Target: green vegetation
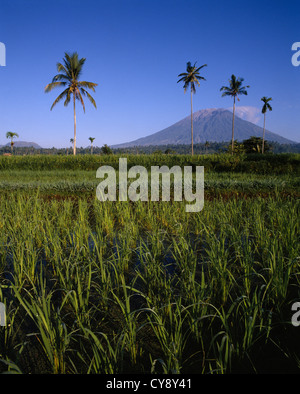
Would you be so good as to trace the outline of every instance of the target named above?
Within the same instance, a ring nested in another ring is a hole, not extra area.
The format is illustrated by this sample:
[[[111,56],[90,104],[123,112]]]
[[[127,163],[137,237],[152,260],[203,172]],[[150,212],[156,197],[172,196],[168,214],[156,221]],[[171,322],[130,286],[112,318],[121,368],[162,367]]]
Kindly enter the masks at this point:
[[[179,144],[173,145],[159,145],[143,146],[124,148],[110,148],[112,153],[121,154],[152,154],[156,152],[170,154],[189,154],[190,149],[188,145]],[[69,155],[69,148],[45,148],[23,147],[18,147],[14,146],[14,155]],[[194,144],[194,154],[208,154],[225,153],[228,149],[228,143],[224,142],[221,143],[217,142],[201,143]],[[300,153],[300,143],[290,144],[281,144],[273,142],[272,143],[265,141],[270,147],[270,151],[275,154],[282,153]],[[77,147],[76,149],[77,155],[90,154],[90,147]],[[103,153],[102,147],[93,146],[93,153],[98,155]],[[8,146],[0,147],[0,156],[11,151]],[[73,146],[73,138],[70,141]]]
[[[242,142],[244,143],[240,144],[237,144],[240,146],[241,150],[248,154],[255,153],[264,153],[268,152],[272,149],[271,148],[268,142],[263,139],[265,138],[255,137],[254,136],[250,138]]]
[[[77,52],[70,54],[66,53],[62,63],[57,63],[57,68],[58,74],[53,77],[52,82],[45,87],[45,92],[47,93],[58,87],[67,87],[54,101],[51,107],[51,111],[55,105],[62,100],[64,100],[64,106],[67,106],[73,98],[74,124],[73,155],[76,155],[76,100],[79,100],[85,113],[85,104],[82,96],[86,96],[96,109],[96,102],[86,89],[90,89],[95,93],[95,87],[99,84],[85,81],[79,81],[78,79],[81,75],[83,66],[86,60],[86,58],[79,59]]]
[[[283,154],[279,155],[271,154],[253,154],[249,155],[241,154],[233,157],[229,154],[194,155],[192,158],[190,155],[160,154],[144,154],[127,154],[128,168],[135,165],[140,165],[149,169],[155,165],[166,165],[170,167],[174,165],[185,166],[185,165],[200,166],[204,166],[206,172],[252,173],[268,175],[276,174],[295,175],[299,175],[300,154]],[[20,156],[8,157],[0,156],[0,170],[32,170],[36,171],[53,170],[91,170],[96,171],[100,165],[109,165],[117,169],[119,164],[119,158],[125,156],[121,154],[106,154],[104,155],[77,155],[76,157],[63,155],[46,155]]]
[[[112,149],[106,144],[105,143],[101,149],[101,153],[105,155],[112,155],[113,153]]]
[[[6,138],[11,140],[10,144],[11,146],[11,153],[13,153],[13,147],[14,143],[13,139],[16,138],[20,137],[19,136],[18,134],[14,132],[8,131],[6,134]]]
[[[251,86],[245,86],[247,87],[242,86],[243,84],[244,79],[242,78],[237,78],[233,73],[229,82],[229,87],[225,86],[222,86],[220,90],[223,91],[222,96],[222,97],[229,96],[229,97],[233,97],[233,110],[232,131],[231,152],[232,156],[234,153],[234,127],[235,109],[236,99],[239,100],[238,96],[241,95],[247,95],[248,93],[246,89],[250,87]]]
[[[93,154],[93,143],[95,139],[95,137],[89,137],[89,139],[91,143],[91,154]]]
[[[196,67],[196,62],[193,67],[190,62],[188,62],[186,68],[186,72],[184,73],[179,74],[178,77],[182,77],[176,82],[184,82],[184,92],[186,92],[188,88],[189,87],[190,87],[191,93],[191,151],[192,157],[194,153],[193,146],[193,112],[192,97],[196,92],[195,84],[199,85],[200,87],[200,83],[199,80],[205,80],[205,78],[201,76],[200,76],[199,72],[202,68],[208,66],[205,64],[197,68]]]
[[[300,299],[299,244],[299,155],[254,154],[241,156],[223,155],[128,155],[128,166],[142,165],[149,169],[153,165],[205,165],[205,208],[199,213],[186,213],[184,202],[99,202],[96,198],[96,169],[103,164],[118,167],[118,155],[46,156],[22,156],[0,157],[0,301],[6,304],[7,326],[0,328],[0,371],[15,373],[224,373],[300,372],[298,329],[291,324],[292,304]]]

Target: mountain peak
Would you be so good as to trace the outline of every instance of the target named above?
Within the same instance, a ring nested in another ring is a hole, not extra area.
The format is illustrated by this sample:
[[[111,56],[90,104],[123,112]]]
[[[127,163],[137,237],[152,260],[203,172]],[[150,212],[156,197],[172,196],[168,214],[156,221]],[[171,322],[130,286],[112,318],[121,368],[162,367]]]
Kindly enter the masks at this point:
[[[209,117],[227,110],[224,109],[216,108],[211,108],[207,109],[199,110],[193,113],[193,120],[201,118],[204,118]],[[190,119],[190,116],[189,117]]]
[[[222,108],[210,108],[197,111],[193,113],[193,121],[194,143],[203,143],[207,141],[214,142],[224,142],[231,141],[232,129],[232,111]],[[191,142],[191,115],[160,131],[145,137],[126,143],[115,145],[112,148],[123,148],[135,146],[190,144]],[[234,139],[240,141],[250,138],[251,136],[262,137],[263,133],[263,129],[257,125],[241,118],[236,115],[235,120]],[[295,143],[279,135],[266,130],[265,135],[265,140],[281,143]]]

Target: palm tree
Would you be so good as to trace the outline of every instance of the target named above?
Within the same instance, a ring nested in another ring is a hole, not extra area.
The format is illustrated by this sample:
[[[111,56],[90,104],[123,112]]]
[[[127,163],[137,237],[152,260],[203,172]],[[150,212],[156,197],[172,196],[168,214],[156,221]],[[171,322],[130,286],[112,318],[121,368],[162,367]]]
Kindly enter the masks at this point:
[[[89,139],[91,143],[91,153],[92,155],[93,147],[93,141],[96,139],[92,137],[89,137]]]
[[[83,107],[85,113],[85,105],[82,96],[86,96],[94,106],[96,108],[96,103],[92,96],[88,92],[86,88],[90,89],[95,92],[95,88],[98,84],[90,82],[78,80],[82,72],[82,68],[86,60],[86,58],[79,59],[76,51],[72,54],[65,53],[65,57],[63,59],[63,63],[57,63],[57,71],[60,73],[53,77],[52,82],[45,87],[45,93],[52,91],[55,87],[63,87],[67,86],[65,90],[58,96],[51,106],[51,110],[60,101],[64,98],[64,105],[67,106],[73,97],[74,119],[74,135],[73,154],[76,155],[76,112],[75,105],[76,99],[80,101]]]
[[[18,134],[10,131],[9,130],[6,134],[6,138],[10,139],[11,141],[11,153],[13,153],[13,147],[14,143],[13,140],[16,136],[17,139],[19,136]]]
[[[272,111],[272,108],[270,104],[269,105],[269,101],[272,101],[272,98],[268,98],[264,96],[261,100],[264,104],[262,108],[262,112],[264,115],[264,125],[263,132],[262,149],[262,154],[264,153],[265,143],[265,127],[266,113],[268,110]]]
[[[191,138],[192,156],[193,154],[193,112],[192,97],[193,93],[196,93],[195,82],[199,87],[200,85],[199,79],[200,80],[206,80],[205,78],[199,75],[199,70],[208,65],[206,64],[205,64],[200,67],[196,68],[196,62],[193,67],[189,61],[186,68],[186,72],[184,73],[179,74],[178,77],[182,77],[176,82],[178,83],[182,81],[184,82],[184,92],[186,92],[188,87],[190,86],[191,90]]]
[[[243,84],[244,79],[242,78],[236,78],[236,76],[232,74],[231,78],[229,81],[230,86],[228,87],[225,86],[221,87],[220,91],[223,91],[222,97],[226,96],[230,96],[234,98],[233,109],[232,131],[232,133],[231,154],[233,155],[234,151],[234,127],[235,109],[235,105],[236,97],[239,102],[239,100],[238,95],[247,95],[248,93],[246,89],[250,87],[251,86],[245,86],[247,87],[242,86]]]
[[[205,144],[205,149],[207,155],[207,150],[210,145],[209,141],[206,141]]]
[[[73,148],[73,153],[74,151],[74,145],[73,147],[74,139],[72,138],[70,138],[70,143],[72,144]]]

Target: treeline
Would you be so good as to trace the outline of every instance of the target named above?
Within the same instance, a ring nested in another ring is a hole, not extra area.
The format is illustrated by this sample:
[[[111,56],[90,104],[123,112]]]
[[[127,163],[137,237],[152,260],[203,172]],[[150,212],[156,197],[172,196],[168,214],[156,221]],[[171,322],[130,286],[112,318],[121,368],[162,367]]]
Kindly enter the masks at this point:
[[[111,148],[106,145],[99,147],[93,147],[93,154],[97,155],[110,154],[181,154],[186,155],[190,154],[190,145],[180,145],[170,144],[168,145],[162,145],[140,146],[124,148]],[[38,149],[33,147],[14,147],[13,155],[72,155],[73,153],[72,148],[42,148]],[[228,152],[229,142],[205,142],[207,143],[194,144],[194,154],[215,154]],[[292,144],[282,144],[275,142],[266,142],[269,147],[268,152],[276,154],[281,153],[300,153],[300,143]],[[258,153],[255,148],[251,147],[248,151],[244,149],[244,141],[240,143],[235,140],[236,153]],[[77,147],[76,154],[83,155],[91,154],[91,147]],[[8,146],[4,146],[0,148],[0,155],[11,153],[11,148]]]
[[[185,155],[190,154],[190,145],[177,145],[161,145],[143,146],[124,148],[112,149],[113,153],[123,154],[121,153],[134,154],[151,154],[155,153],[166,154],[183,154]],[[209,154],[228,153],[230,147],[228,142],[208,142],[194,145],[194,154],[198,155],[201,154]],[[277,154],[282,153],[300,153],[300,143],[292,144],[282,144],[275,142],[271,142],[265,141],[265,152]],[[261,146],[261,138],[257,137],[252,137],[247,140],[240,142],[235,141],[235,153],[244,153],[248,154],[253,153],[260,153],[259,147]]]
[[[204,166],[206,172],[240,172],[262,174],[282,174],[299,175],[300,165],[300,154],[278,154],[268,153],[264,154],[238,155],[225,154],[198,155],[168,154],[126,154],[128,169],[137,165],[143,166],[149,170],[154,166],[161,166],[165,165],[170,168],[174,166],[191,166],[194,168],[197,166]],[[74,170],[91,170],[96,171],[101,165],[108,165],[118,170],[119,166],[119,158],[124,157],[124,154],[111,154],[109,155],[71,155],[67,156],[59,155],[37,155],[31,156],[27,155],[23,156],[18,155],[9,157],[4,156],[0,156],[0,170]]]

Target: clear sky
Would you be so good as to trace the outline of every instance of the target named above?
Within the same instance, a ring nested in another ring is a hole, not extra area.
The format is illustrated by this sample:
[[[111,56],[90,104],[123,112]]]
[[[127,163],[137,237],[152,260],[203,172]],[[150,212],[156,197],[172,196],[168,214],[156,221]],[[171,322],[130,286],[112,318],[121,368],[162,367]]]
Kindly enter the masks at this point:
[[[205,78],[194,97],[194,110],[209,108],[227,108],[232,106],[231,98],[221,98],[220,86],[227,85],[231,74],[245,78],[245,85],[251,85],[247,96],[243,96],[237,106],[244,107],[249,116],[255,115],[255,121],[262,126],[262,116],[256,117],[262,105],[261,96],[273,97],[273,111],[267,115],[267,129],[295,141],[300,141],[300,67],[294,67],[291,62],[293,42],[300,42],[300,0],[277,1],[271,0],[232,1],[219,0],[0,0],[0,41],[6,45],[6,67],[0,67],[0,145],[8,142],[5,137],[7,131],[18,132],[21,141],[33,141],[44,147],[66,147],[73,136],[73,110],[71,104],[66,108],[61,101],[51,112],[50,107],[61,90],[57,89],[48,94],[44,94],[44,88],[56,73],[56,63],[62,60],[65,52],[77,51],[80,57],[86,57],[82,79],[100,84],[93,95],[97,103],[97,110],[87,101],[85,114],[77,103],[77,146],[89,146],[88,137],[95,137],[94,145],[115,144],[129,141],[157,132],[189,115],[190,111],[190,96],[184,93],[182,84],[177,84],[178,74],[185,71],[187,62],[209,65],[201,71]]]

